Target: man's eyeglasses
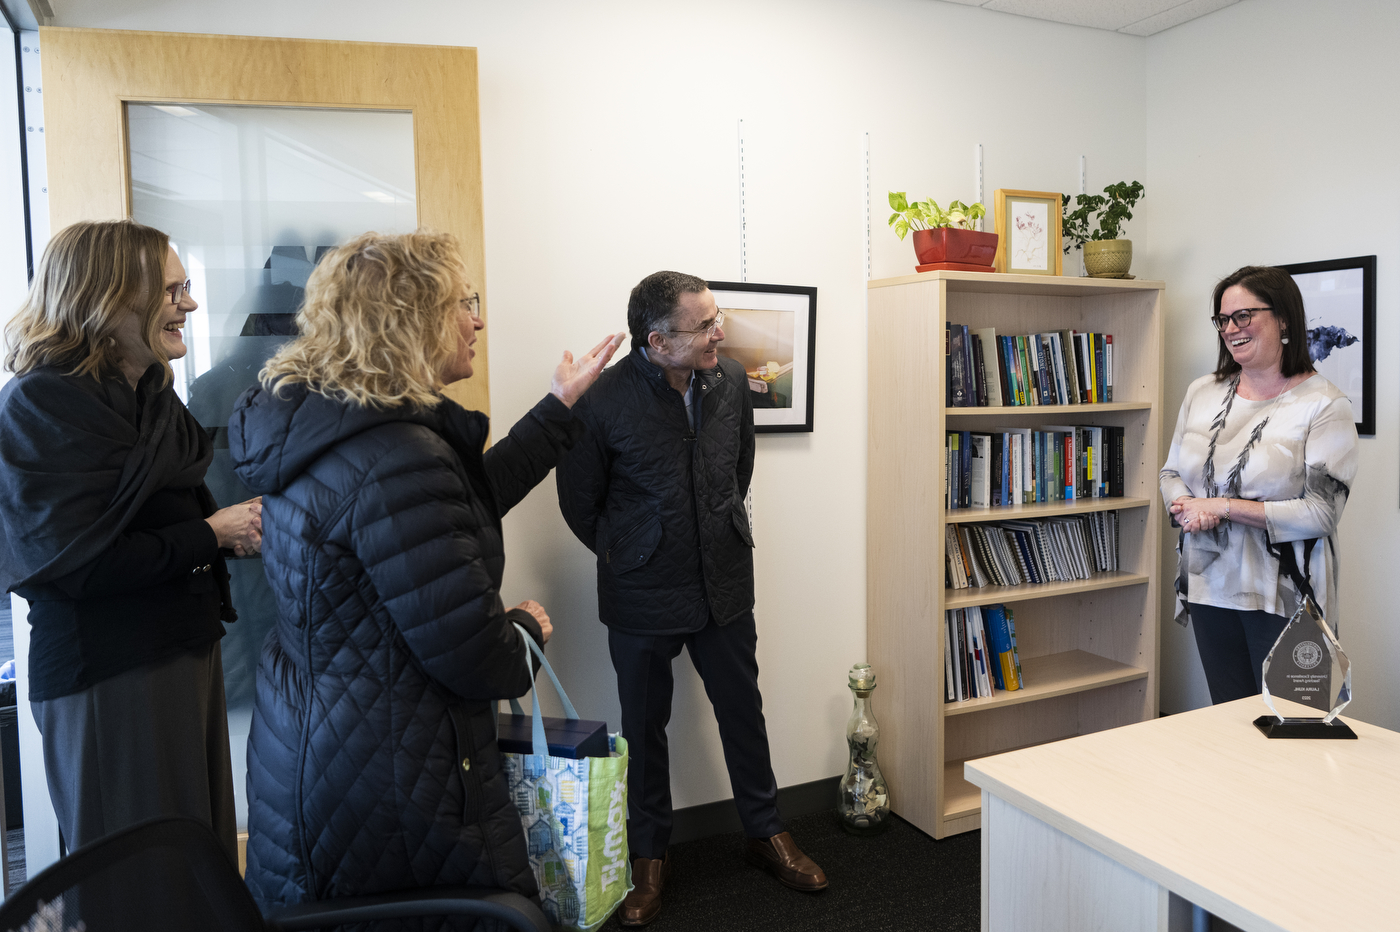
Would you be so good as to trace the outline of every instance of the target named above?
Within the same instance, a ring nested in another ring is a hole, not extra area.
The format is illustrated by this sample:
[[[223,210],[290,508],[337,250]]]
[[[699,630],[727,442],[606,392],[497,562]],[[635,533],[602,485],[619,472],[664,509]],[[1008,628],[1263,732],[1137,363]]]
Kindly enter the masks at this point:
[[[191,281],[187,279],[184,283],[171,286],[166,290],[169,296],[173,305],[179,305],[185,295],[191,293]]]
[[[480,302],[479,293],[473,293],[468,298],[459,299],[460,306],[476,321],[481,321],[480,308]]]
[[[704,334],[707,340],[711,337],[716,329],[721,326],[725,317],[725,312],[721,309],[710,324],[699,329],[691,330],[675,330],[669,331],[673,334],[684,334],[691,335]]]
[[[1233,321],[1237,328],[1242,329],[1249,325],[1254,314],[1274,310],[1267,307],[1258,307],[1239,310],[1228,315],[1222,314],[1213,315],[1210,319],[1216,331],[1223,331],[1228,322]]]

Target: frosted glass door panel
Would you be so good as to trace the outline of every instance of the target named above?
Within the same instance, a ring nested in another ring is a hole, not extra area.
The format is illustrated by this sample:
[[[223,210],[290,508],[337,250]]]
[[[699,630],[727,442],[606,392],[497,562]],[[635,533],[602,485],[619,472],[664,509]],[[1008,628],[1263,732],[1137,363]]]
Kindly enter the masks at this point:
[[[231,470],[226,426],[234,400],[255,381],[265,360],[296,331],[293,319],[312,268],[327,250],[365,231],[410,232],[418,226],[412,113],[395,111],[133,103],[127,105],[132,218],[167,232],[187,271],[200,310],[188,316],[185,333],[189,354],[174,364],[177,391],[214,440],[215,456],[206,480],[221,506],[252,497]],[[222,645],[240,829],[246,826],[245,753],[260,645],[275,621],[275,605],[259,558],[229,560],[237,622],[230,625]]]
[[[183,391],[237,347],[240,337],[281,335],[268,330],[290,331],[287,319],[249,321],[250,316],[290,314],[299,305],[301,290],[319,253],[364,231],[409,232],[417,226],[412,115],[406,112],[237,106],[128,104],[132,212],[134,219],[168,232],[184,263],[202,310],[186,324],[190,354],[176,365]]]

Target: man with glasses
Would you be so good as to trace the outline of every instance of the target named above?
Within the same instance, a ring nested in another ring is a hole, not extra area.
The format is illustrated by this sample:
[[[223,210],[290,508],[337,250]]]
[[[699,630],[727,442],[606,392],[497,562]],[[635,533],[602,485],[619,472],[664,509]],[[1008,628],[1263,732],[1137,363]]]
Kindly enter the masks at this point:
[[[597,556],[599,616],[609,629],[609,647],[618,682],[623,734],[629,745],[629,843],[634,885],[618,916],[624,926],[643,926],[656,918],[668,866],[666,854],[672,823],[667,736],[673,686],[671,663],[683,648],[688,651],[714,709],[737,809],[748,837],[746,858],[792,888],[815,892],[828,886],[823,871],[800,851],[781,824],[757,677],[752,540],[744,503],[754,463],[754,424],[746,374],[739,363],[718,356],[724,317],[704,279],[665,270],[646,277],[632,291],[627,309],[632,353],[604,373],[573,410],[587,432],[557,467],[560,508],[571,529]]]

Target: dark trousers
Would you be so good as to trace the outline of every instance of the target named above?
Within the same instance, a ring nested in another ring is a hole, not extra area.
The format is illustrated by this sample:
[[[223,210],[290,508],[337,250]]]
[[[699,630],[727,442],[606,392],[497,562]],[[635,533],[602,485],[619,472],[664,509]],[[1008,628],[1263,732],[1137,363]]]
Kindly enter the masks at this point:
[[[118,674],[80,692],[31,704],[41,735],[49,791],[64,842],[70,851],[104,836],[156,816],[184,815],[211,826],[233,864],[237,864],[236,829],[229,738],[219,643]]]
[[[1188,602],[1192,625],[1213,705],[1262,693],[1262,665],[1288,621],[1285,617],[1260,611],[1241,611]]]
[[[673,826],[666,727],[670,719],[674,684],[671,663],[684,646],[701,678],[715,713],[731,786],[746,835],[766,838],[784,831],[776,805],[777,789],[772,769],[759,688],[754,616],[750,614],[723,627],[712,622],[699,632],[689,634],[642,636],[609,629],[610,652],[617,676],[622,715],[622,734],[628,740],[629,844],[631,857],[660,858],[665,853]]]

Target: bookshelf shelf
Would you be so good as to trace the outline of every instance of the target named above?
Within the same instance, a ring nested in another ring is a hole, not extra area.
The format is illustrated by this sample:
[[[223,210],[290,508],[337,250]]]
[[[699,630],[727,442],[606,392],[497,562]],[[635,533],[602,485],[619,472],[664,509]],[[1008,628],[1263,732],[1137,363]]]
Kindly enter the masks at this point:
[[[945,283],[947,290],[953,293],[988,293],[998,295],[1015,294],[1025,296],[1093,296],[1163,290],[1164,282],[1149,280],[1118,280],[1063,276],[1034,276],[996,273],[992,274],[971,272],[936,271],[867,282],[869,290],[933,281]]]
[[[1069,405],[986,406],[982,407],[946,407],[945,416],[949,418],[961,418],[994,416],[999,418],[1015,416],[1029,416],[1038,418],[1072,416],[1076,419],[1100,413],[1149,410],[1152,404],[1143,402],[1106,402],[1100,403]]]
[[[867,549],[867,656],[880,676],[881,761],[898,814],[937,839],[980,828],[980,792],[962,778],[964,761],[1152,718],[1157,714],[1159,541],[1163,509],[1157,493],[1163,411],[1163,283],[932,271],[869,283]],[[929,465],[943,462],[946,430],[992,432],[1004,425],[1036,429],[1056,423],[1123,427],[1123,497],[948,511],[944,505],[942,476]],[[1115,402],[1097,404],[952,408],[945,404],[945,329],[951,322],[1010,336],[1068,330],[1113,334]],[[1119,569],[1076,581],[953,590],[946,588],[944,547],[948,526],[1090,514],[1118,510]],[[1013,612],[1026,689],[962,702],[944,702],[945,611],[1000,603]]]
[[[1002,603],[1010,603],[1138,585],[1150,582],[1152,578],[1146,574],[1120,571],[1094,573],[1089,579],[1013,586],[988,586],[980,588],[971,587],[957,590],[944,589],[943,604],[944,610]]]
[[[1079,649],[1041,657],[1022,659],[1022,669],[1029,687],[1011,692],[999,692],[993,697],[947,703],[944,710],[945,717],[984,711],[1090,690],[1148,677],[1148,671],[1115,661]]]
[[[1155,500],[1143,497],[1117,497],[1006,506],[963,508],[943,512],[944,524],[973,523],[1016,520],[1088,513],[1112,510],[1124,510],[1149,506]]]
[[[980,789],[964,779],[964,760],[959,759],[947,762],[944,766],[944,781],[945,793],[944,806],[942,815],[945,820],[955,820],[978,816],[980,812]]]

